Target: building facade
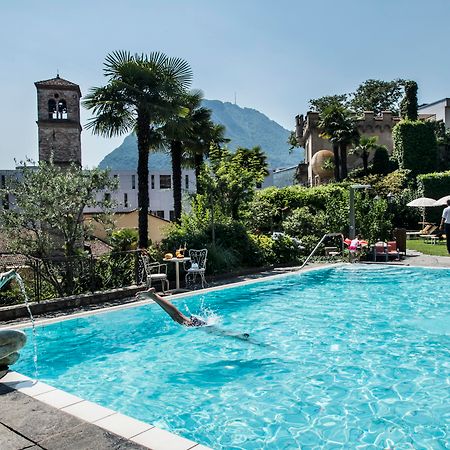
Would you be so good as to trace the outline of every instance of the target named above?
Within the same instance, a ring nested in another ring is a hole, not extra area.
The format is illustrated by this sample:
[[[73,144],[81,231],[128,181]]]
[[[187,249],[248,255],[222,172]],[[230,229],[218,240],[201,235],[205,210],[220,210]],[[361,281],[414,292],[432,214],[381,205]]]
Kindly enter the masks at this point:
[[[433,102],[429,104],[425,104],[418,107],[418,111],[420,115],[428,120],[442,121],[448,130],[450,127],[450,98],[446,98]]]
[[[321,137],[321,131],[318,126],[319,120],[319,113],[315,112],[308,112],[305,117],[301,115],[296,116],[296,136],[299,143],[305,150],[305,169],[298,172],[303,174],[304,180],[300,180],[302,184],[313,186],[321,183],[319,175],[314,172],[311,162],[315,154],[321,150],[332,150],[332,145],[328,140]],[[392,132],[393,127],[402,119],[395,117],[391,112],[385,111],[380,115],[370,112],[365,112],[357,121],[357,127],[361,135],[374,136],[378,136],[378,145],[384,145],[387,147],[389,154],[392,154],[393,147]],[[349,170],[360,165],[360,160],[354,156],[348,155],[348,164]]]
[[[149,211],[156,216],[166,220],[173,220],[174,214],[173,203],[173,181],[172,174],[168,171],[155,172],[149,171],[149,184],[148,188],[149,196]],[[118,181],[118,189],[114,191],[102,191],[97,193],[97,200],[107,199],[112,201],[115,205],[114,210],[122,212],[130,212],[138,208],[138,177],[137,172],[133,171],[121,170],[123,171],[111,171],[110,176]],[[195,172],[192,170],[182,170],[182,197],[184,201],[183,209],[185,210],[187,205],[189,196],[196,192]],[[98,210],[91,208],[85,208],[86,213],[98,212]]]

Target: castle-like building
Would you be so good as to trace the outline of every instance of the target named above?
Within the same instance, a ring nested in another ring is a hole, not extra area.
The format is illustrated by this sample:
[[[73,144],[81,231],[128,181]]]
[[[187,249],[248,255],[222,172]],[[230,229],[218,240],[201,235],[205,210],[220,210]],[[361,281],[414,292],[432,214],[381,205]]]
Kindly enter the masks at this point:
[[[318,185],[326,181],[321,177],[321,173],[312,162],[315,155],[321,150],[332,150],[332,145],[330,141],[321,137],[321,131],[318,126],[319,122],[319,113],[310,111],[305,116],[301,115],[296,116],[296,136],[299,143],[305,150],[305,161],[302,167],[298,168],[301,183],[310,186]],[[366,112],[356,121],[358,130],[361,135],[374,136],[378,136],[378,145],[385,145],[391,155],[393,148],[392,129],[401,119],[395,116],[390,111],[386,111],[378,115],[373,112]],[[349,170],[361,164],[357,157],[350,155],[348,157],[348,164]]]

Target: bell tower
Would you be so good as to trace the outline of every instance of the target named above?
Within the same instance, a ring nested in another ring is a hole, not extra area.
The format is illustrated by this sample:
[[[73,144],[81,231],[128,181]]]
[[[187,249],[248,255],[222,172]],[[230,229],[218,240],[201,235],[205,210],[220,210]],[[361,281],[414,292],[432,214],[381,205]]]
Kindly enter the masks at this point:
[[[80,104],[81,92],[78,85],[60,78],[58,74],[56,78],[35,82],[37,92],[38,122],[39,161],[49,161],[52,157],[55,164],[61,166],[67,166],[73,163],[81,166],[81,134],[82,128],[80,122]]]

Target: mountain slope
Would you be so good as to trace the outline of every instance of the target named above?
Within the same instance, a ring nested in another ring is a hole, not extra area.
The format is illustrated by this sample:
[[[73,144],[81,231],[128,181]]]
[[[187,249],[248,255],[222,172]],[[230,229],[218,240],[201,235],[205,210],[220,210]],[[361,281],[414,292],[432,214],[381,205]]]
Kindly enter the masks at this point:
[[[234,150],[238,147],[250,148],[259,145],[266,154],[270,168],[288,167],[298,164],[303,157],[303,150],[296,150],[290,154],[287,142],[290,132],[257,110],[249,108],[242,108],[237,105],[228,102],[224,103],[217,100],[204,100],[204,106],[212,110],[212,120],[226,127],[226,137],[232,140],[227,146]],[[131,134],[125,138],[123,143],[104,158],[99,164],[100,168],[110,168],[114,170],[137,170],[137,142],[135,134]],[[150,153],[149,168],[157,171],[171,169],[171,164],[169,154],[161,153]]]

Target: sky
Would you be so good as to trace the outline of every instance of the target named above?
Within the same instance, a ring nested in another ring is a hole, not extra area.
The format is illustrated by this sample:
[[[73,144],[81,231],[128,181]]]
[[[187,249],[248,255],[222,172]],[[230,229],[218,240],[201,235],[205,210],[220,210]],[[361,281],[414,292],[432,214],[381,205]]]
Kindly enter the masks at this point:
[[[390,80],[400,78],[415,80],[419,86],[419,103],[428,103],[450,96],[450,61],[446,54],[450,8],[450,0],[318,0],[314,1],[300,0],[78,0],[74,1],[32,0],[0,0],[0,47],[1,51],[0,118],[0,169],[11,169],[24,158],[38,159],[36,93],[34,82],[55,77],[58,70],[61,77],[79,84],[83,94],[107,81],[102,72],[105,56],[116,49],[140,53],[158,51],[184,59],[191,65],[194,75],[193,88],[202,89],[206,98],[234,102],[241,106],[257,109],[286,128],[294,129],[296,115],[307,112],[309,99],[327,95],[352,92],[368,78]],[[91,168],[123,141],[124,136],[111,139],[93,136],[88,129],[82,132],[82,165]],[[90,112],[82,110],[82,125],[89,119]]]

